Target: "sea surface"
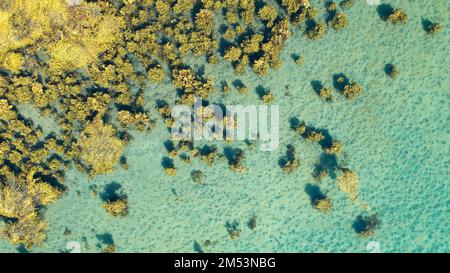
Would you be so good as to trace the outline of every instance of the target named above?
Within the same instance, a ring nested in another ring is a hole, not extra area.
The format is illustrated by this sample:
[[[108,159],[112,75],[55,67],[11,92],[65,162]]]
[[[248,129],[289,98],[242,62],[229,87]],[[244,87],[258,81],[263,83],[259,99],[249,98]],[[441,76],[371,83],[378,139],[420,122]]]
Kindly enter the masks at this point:
[[[236,76],[230,64],[222,60],[218,65],[209,65],[202,59],[192,59],[189,63],[218,82],[239,80],[249,87],[249,95],[239,94],[235,89],[227,96],[218,91],[208,99],[212,103],[253,105],[262,103],[256,91],[260,86],[271,91],[280,110],[280,145],[274,152],[261,152],[257,143],[252,151],[242,142],[227,143],[215,142],[221,151],[224,146],[239,147],[245,151],[244,165],[249,169],[243,175],[229,170],[227,162],[219,160],[211,167],[197,159],[186,165],[176,158],[177,176],[172,178],[164,173],[161,160],[168,155],[163,143],[171,137],[155,109],[155,99],[173,101],[176,96],[175,87],[166,83],[152,86],[146,92],[147,110],[158,120],[156,128],[150,133],[133,132],[133,140],[124,151],[130,168],[126,170],[119,167],[112,174],[97,176],[92,179],[74,168],[66,174],[67,193],[42,213],[48,223],[47,240],[44,245],[32,248],[31,252],[61,252],[78,243],[82,252],[100,252],[107,244],[114,243],[118,252],[194,252],[198,251],[213,252],[450,252],[450,120],[449,116],[450,88],[450,11],[450,3],[446,0],[414,0],[380,1],[404,9],[410,18],[406,25],[394,25],[381,20],[376,7],[368,5],[365,0],[360,0],[347,12],[350,26],[338,32],[330,30],[324,38],[317,41],[307,40],[298,28],[283,50],[283,66],[262,79],[250,71],[244,76]],[[306,142],[291,130],[289,121],[294,116],[308,125],[323,129],[343,144],[344,152],[338,158],[338,164],[356,172],[359,178],[359,199],[369,207],[363,208],[338,189],[336,179],[332,176],[319,182],[312,176],[315,164],[325,159],[320,146]],[[348,100],[334,90],[332,103],[323,100],[314,92],[312,81],[320,81],[324,86],[333,87],[333,76],[341,72],[364,88],[362,94],[354,100]],[[116,218],[108,215],[101,206],[101,193],[117,183],[128,196],[129,216]],[[359,236],[353,228],[357,215],[377,213],[381,223],[372,237]],[[334,201],[334,207],[328,214],[321,213],[311,205],[311,198],[307,191],[308,185],[316,185]],[[286,153],[287,144],[294,144],[302,167],[288,176],[279,165],[279,159]],[[442,32],[429,36],[423,29],[423,19],[439,22],[444,26]],[[224,224],[237,221],[241,230],[240,237],[232,241]],[[47,130],[57,130],[53,121],[38,117],[28,108],[27,113]],[[385,74],[385,64],[394,63],[401,74],[393,80]],[[0,252],[25,251],[4,240],[0,240]],[[206,174],[201,185],[194,184],[189,174],[195,169]],[[246,224],[253,215],[257,215],[257,226],[252,231]],[[302,56],[306,62],[303,66],[297,66],[291,54]],[[98,195],[91,194],[96,187]]]

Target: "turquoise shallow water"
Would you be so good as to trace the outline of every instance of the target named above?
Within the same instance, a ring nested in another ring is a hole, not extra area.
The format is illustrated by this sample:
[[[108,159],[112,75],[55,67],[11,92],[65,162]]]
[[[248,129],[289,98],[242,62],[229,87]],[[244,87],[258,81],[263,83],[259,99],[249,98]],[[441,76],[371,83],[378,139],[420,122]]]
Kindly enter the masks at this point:
[[[450,252],[450,245],[449,112],[450,81],[449,34],[449,1],[397,0],[388,2],[405,10],[410,17],[407,25],[394,26],[381,20],[375,8],[360,0],[348,11],[349,27],[339,32],[330,31],[326,37],[318,41],[307,41],[298,29],[283,49],[283,68],[261,79],[250,72],[244,77],[236,77],[230,65],[222,63],[217,66],[205,65],[205,74],[213,76],[216,81],[241,79],[252,91],[246,96],[236,93],[225,96],[219,92],[210,98],[211,102],[229,104],[253,104],[259,99],[255,89],[260,85],[272,91],[280,108],[280,147],[274,152],[247,151],[243,142],[230,144],[246,151],[245,165],[250,169],[247,173],[239,174],[230,171],[226,162],[219,162],[210,167],[195,159],[189,166],[176,160],[178,175],[175,179],[164,174],[161,162],[166,153],[163,142],[171,137],[160,119],[152,133],[134,133],[134,141],[126,148],[129,170],[117,169],[113,174],[96,177],[91,181],[83,174],[74,169],[67,174],[66,184],[69,189],[62,199],[48,207],[44,214],[49,224],[47,241],[43,246],[32,248],[33,252],[63,251],[69,241],[81,242],[83,252],[97,252],[106,245],[103,239],[111,235],[118,252],[195,252],[194,244],[210,240],[211,244],[202,248],[206,252],[368,252],[367,243],[377,241],[382,252]],[[301,140],[289,127],[290,117],[296,117],[317,128],[325,128],[344,145],[344,154],[339,157],[339,164],[354,170],[360,179],[359,197],[370,206],[370,212],[377,212],[382,223],[373,236],[365,239],[354,232],[352,224],[363,209],[350,202],[346,194],[339,192],[335,180],[328,178],[318,185],[335,202],[331,213],[323,214],[314,209],[305,190],[306,185],[316,183],[311,174],[322,153],[320,147]],[[363,86],[363,94],[354,101],[348,101],[336,92],[332,104],[321,100],[311,88],[311,81],[318,80],[330,88],[333,83],[333,74],[342,73]],[[99,191],[112,182],[120,183],[129,200],[131,210],[126,218],[109,217],[101,207],[101,198],[92,196],[90,187],[96,185]],[[288,144],[295,144],[302,167],[292,175],[286,175],[278,165],[279,158],[284,155]],[[154,101],[156,97],[170,101],[176,95],[171,85],[154,85],[146,94],[148,105],[155,118]],[[427,35],[422,27],[422,17],[443,23],[444,30],[435,36]],[[231,240],[224,225],[228,221],[239,221],[242,232],[238,240]],[[192,182],[190,173],[194,168],[205,172],[204,184],[199,186]],[[384,66],[393,62],[401,74],[394,80],[385,75]],[[290,57],[293,53],[303,56],[306,64],[299,68]],[[0,240],[0,252],[17,251],[15,246]],[[250,230],[246,224],[254,212],[258,217],[256,230]],[[193,60],[191,64],[201,66],[204,60]],[[66,228],[72,230],[70,235],[63,235]],[[50,131],[52,126],[42,121]]]

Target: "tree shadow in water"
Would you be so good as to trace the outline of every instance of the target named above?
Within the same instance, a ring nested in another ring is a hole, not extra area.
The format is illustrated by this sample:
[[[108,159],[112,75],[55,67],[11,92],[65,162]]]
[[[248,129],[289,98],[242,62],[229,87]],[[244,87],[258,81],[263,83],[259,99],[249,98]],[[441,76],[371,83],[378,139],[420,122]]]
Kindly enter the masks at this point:
[[[116,182],[112,182],[104,186],[103,192],[100,194],[100,198],[101,198],[103,202],[113,202],[122,199],[126,199],[127,195],[123,192],[123,188],[122,185]]]

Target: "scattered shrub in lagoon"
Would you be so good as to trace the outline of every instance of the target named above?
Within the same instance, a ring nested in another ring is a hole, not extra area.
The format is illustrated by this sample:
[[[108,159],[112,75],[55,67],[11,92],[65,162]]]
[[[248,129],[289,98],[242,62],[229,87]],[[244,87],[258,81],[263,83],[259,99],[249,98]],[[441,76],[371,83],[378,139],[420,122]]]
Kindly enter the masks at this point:
[[[340,154],[342,151],[342,143],[336,140],[333,140],[330,146],[326,147],[323,148],[324,152],[328,154]]]
[[[332,17],[328,23],[328,25],[332,27],[335,30],[340,30],[344,28],[348,25],[348,20],[345,14],[341,12],[338,13]]]
[[[342,169],[343,173],[342,174],[338,179],[338,186],[339,190],[348,194],[350,198],[351,201],[356,201],[358,197],[358,187],[359,181],[357,176],[356,173],[348,169]]]
[[[319,142],[325,139],[325,137],[321,132],[314,129],[309,129],[306,133],[306,139],[307,141],[312,143],[315,142]]]
[[[231,239],[233,240],[238,239],[241,233],[241,229],[239,227],[239,223],[235,221],[231,222],[226,222],[225,226],[229,234]]]
[[[103,202],[102,206],[105,211],[111,215],[115,217],[121,216],[123,217],[127,215],[129,211],[128,200],[127,195],[123,192],[122,187],[118,182],[114,182],[105,186],[104,192],[101,195]]]
[[[52,0],[41,0],[37,6],[27,0],[10,0],[13,4],[0,7],[0,69],[5,72],[0,74],[0,122],[2,127],[0,149],[1,171],[0,216],[16,220],[6,223],[2,233],[14,243],[21,243],[28,247],[44,242],[46,225],[41,217],[39,208],[53,202],[63,194],[64,171],[72,165],[91,176],[113,172],[117,164],[128,170],[128,162],[122,160],[124,147],[132,141],[130,130],[135,129],[143,134],[155,125],[145,108],[144,91],[146,84],[172,84],[177,90],[177,102],[193,105],[195,96],[207,98],[215,91],[215,81],[184,62],[186,56],[205,57],[211,65],[218,63],[222,57],[233,64],[237,75],[252,72],[262,77],[283,65],[280,55],[285,43],[291,36],[294,29],[306,29],[306,38],[316,40],[326,35],[327,27],[340,29],[347,24],[347,16],[341,12],[336,12],[329,24],[317,21],[323,11],[306,0],[285,0],[257,5],[255,1],[141,1],[125,0],[121,5],[112,5],[108,1]],[[173,162],[182,148],[189,159],[199,158],[208,165],[214,164],[218,154],[217,146],[207,150],[178,142],[182,146],[176,146],[168,152],[173,164],[163,165],[164,173],[174,177],[178,172]],[[18,106],[25,103],[34,106],[41,114],[54,119],[61,134],[47,135],[31,121],[22,118]],[[103,208],[113,216],[124,216],[128,210],[128,201],[125,197],[104,201]],[[296,133],[313,142],[321,142],[325,137],[320,131],[309,130],[301,123],[293,127]],[[289,146],[282,167],[289,174],[300,166],[294,146]],[[168,129],[173,125],[170,104],[157,104],[157,109]],[[244,153],[241,149],[229,163],[230,170],[241,172],[245,170],[243,163]],[[349,82],[342,90],[346,98],[353,98],[360,94],[361,86]],[[406,22],[407,17],[403,11],[395,11],[386,19],[394,23]],[[224,32],[215,33],[215,17],[224,15]],[[264,103],[272,102],[277,89],[260,96]],[[332,99],[329,89],[324,89],[318,94],[326,100]],[[233,225],[229,236],[237,238],[241,230]],[[336,155],[340,150],[333,144],[324,150]],[[355,1],[345,0],[339,3],[342,8],[349,8]],[[226,82],[221,86],[224,94],[232,91]],[[348,183],[338,182],[345,191],[352,192]],[[427,32],[436,33],[442,27],[435,25]],[[246,95],[249,89],[244,86],[236,89]],[[304,59],[299,57],[295,61],[297,65],[303,65]],[[223,38],[227,43],[223,50],[219,44]],[[327,10],[338,11],[334,2]],[[233,123],[234,120],[224,118],[224,123]],[[61,160],[49,159],[56,154]],[[14,185],[6,181],[17,181]]]
[[[250,229],[253,230],[256,228],[257,224],[257,220],[258,218],[256,214],[252,214],[252,215],[250,219],[247,224]]]
[[[268,92],[268,93],[263,95],[262,98],[261,98],[264,103],[267,104],[271,103],[274,99],[274,95],[272,93]]]
[[[195,184],[201,184],[202,180],[202,179],[204,176],[204,174],[199,170],[195,170],[191,172],[191,177]]]
[[[343,93],[346,98],[349,99],[353,99],[360,95],[362,91],[362,86],[355,82],[352,82],[344,87]]]
[[[385,67],[385,71],[387,75],[393,79],[397,78],[397,77],[400,73],[397,68],[394,64],[387,64]]]
[[[305,62],[304,58],[300,56],[296,56],[295,59],[295,61],[296,65],[301,66],[303,66]]]
[[[353,228],[357,234],[358,233],[361,236],[365,237],[369,237],[374,235],[376,229],[380,226],[381,222],[378,217],[378,214],[375,213],[370,215],[363,214],[365,215],[359,215],[353,224]]]
[[[314,22],[313,25],[308,28],[306,32],[306,37],[309,39],[313,40],[317,40],[321,38],[325,35],[326,31],[326,28],[324,23],[322,22]]]

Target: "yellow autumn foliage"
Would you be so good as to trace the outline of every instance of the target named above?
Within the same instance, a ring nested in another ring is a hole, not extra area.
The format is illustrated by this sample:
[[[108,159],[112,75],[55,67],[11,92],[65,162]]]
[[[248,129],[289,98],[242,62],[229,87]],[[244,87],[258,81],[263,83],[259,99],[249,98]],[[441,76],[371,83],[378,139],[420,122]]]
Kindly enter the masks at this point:
[[[105,210],[108,213],[115,217],[120,216],[125,216],[128,212],[128,203],[126,199],[120,199],[118,200],[104,203],[102,206]]]
[[[24,186],[14,183],[10,183],[12,184],[4,186],[0,189],[0,216],[10,218],[28,218],[33,216],[36,214],[33,200],[32,196],[28,193],[28,189]]]
[[[124,23],[120,18],[108,14],[99,16],[100,11],[93,6],[82,14],[83,22],[68,22],[66,35],[54,44],[49,45],[48,51],[51,58],[50,63],[50,68],[53,72],[71,70],[78,68],[87,68],[88,65],[96,61],[100,53],[105,51],[112,46],[113,43],[121,40],[120,30]]]
[[[250,67],[260,77],[281,66],[281,51],[285,42],[291,35],[292,18],[312,19],[319,11],[309,7],[308,0],[280,0],[276,6],[274,1],[232,0],[123,0],[119,1],[55,0],[0,0],[0,70],[7,72],[0,75],[0,124],[6,128],[1,130],[0,159],[11,164],[0,164],[0,217],[9,218],[0,234],[14,243],[29,247],[44,242],[46,226],[39,209],[58,199],[62,193],[59,189],[34,177],[37,171],[41,177],[51,177],[62,184],[65,172],[72,162],[80,170],[88,169],[91,175],[109,173],[119,161],[127,169],[127,162],[121,159],[123,148],[132,138],[129,132],[121,132],[119,139],[113,126],[103,121],[103,117],[114,117],[114,108],[118,110],[116,119],[124,129],[134,127],[140,131],[151,129],[152,121],[143,108],[149,104],[144,99],[145,92],[134,93],[135,85],[144,91],[148,80],[163,84],[170,82],[175,86],[181,103],[193,104],[196,96],[205,98],[215,90],[215,83],[199,69],[184,62],[189,55],[208,58],[210,64],[217,63],[219,54],[234,65],[236,74],[241,75]],[[59,133],[50,136],[32,122],[27,122],[23,115],[20,104],[32,104],[41,114],[56,119]],[[190,142],[184,152],[190,156],[182,157],[177,149],[171,150],[169,156],[175,159],[178,155],[186,162],[195,157],[210,165],[218,158],[217,149],[205,154]],[[128,210],[128,200],[113,198],[103,203],[103,208],[113,216],[125,216]],[[339,189],[349,193],[352,200],[356,199],[357,179],[350,171],[339,178]],[[293,150],[282,167],[288,174],[301,165]],[[326,30],[324,23],[317,23],[314,28],[307,29],[307,36],[312,39],[321,38]],[[169,129],[174,122],[168,104],[157,108]],[[319,132],[305,134],[306,127],[302,125],[295,130],[312,141],[321,141],[325,137]],[[332,208],[331,198],[315,203],[316,208],[325,212]],[[323,149],[326,153],[338,154],[341,146],[336,143]],[[358,86],[349,86],[343,93],[348,97],[357,96]],[[246,170],[239,160],[230,163],[230,169],[241,172]],[[178,169],[174,165],[163,168],[167,175],[176,176]],[[230,43],[225,52],[218,50],[222,37]],[[260,98],[266,103],[273,101],[273,95],[269,92]],[[224,124],[235,128],[236,120],[224,118]],[[230,233],[232,238],[238,238],[240,230],[236,227]],[[245,94],[249,92],[249,87],[237,87],[238,92]],[[335,24],[344,22],[341,17],[336,17]],[[225,33],[217,32],[217,27],[226,29]],[[227,85],[223,85],[224,93],[231,88]],[[165,71],[171,71],[172,75],[165,75]],[[138,71],[141,64],[144,71]]]
[[[57,200],[61,194],[61,192],[57,189],[46,183],[34,181],[29,186],[31,196],[32,195],[33,195],[37,202],[41,205],[46,205]]]
[[[31,44],[38,39],[53,31],[54,29],[64,25],[67,18],[67,4],[65,0],[3,0],[4,4],[2,5],[7,10],[0,10],[0,56],[9,50],[17,49]]]
[[[97,60],[98,54],[105,51],[116,41],[121,41],[120,30],[124,23],[122,18],[109,14],[102,14],[99,5],[84,2],[79,6],[69,8],[66,0],[7,0],[6,9],[0,11],[0,60],[5,60],[4,55],[11,51],[35,44],[39,39],[39,46],[47,49],[50,59],[50,71],[55,72],[62,72],[86,67]],[[9,68],[16,69],[12,72],[17,72],[18,62],[17,56],[12,55],[13,59],[9,58]]]

